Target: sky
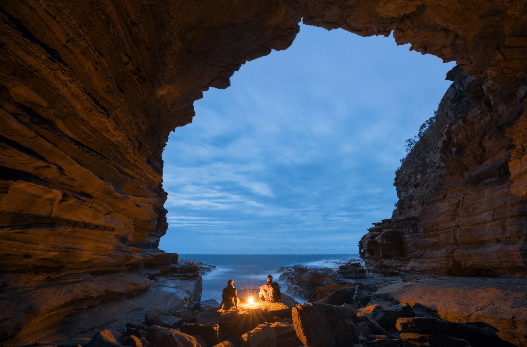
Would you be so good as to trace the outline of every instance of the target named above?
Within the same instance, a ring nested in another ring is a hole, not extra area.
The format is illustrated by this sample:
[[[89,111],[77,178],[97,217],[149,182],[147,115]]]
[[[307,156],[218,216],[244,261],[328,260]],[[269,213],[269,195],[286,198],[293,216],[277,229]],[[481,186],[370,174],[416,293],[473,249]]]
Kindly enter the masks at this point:
[[[204,98],[194,103],[196,114],[192,123],[172,132],[164,154],[164,189],[169,193],[167,202],[169,229],[159,244],[161,250],[187,254],[358,254],[358,241],[374,223],[391,217],[397,197],[393,183],[396,170],[405,154],[405,141],[417,134],[421,124],[432,116],[450,83],[444,76],[456,63],[444,63],[437,57],[409,51],[409,45],[397,46],[392,37],[375,37],[363,38],[340,29],[330,31],[302,25],[300,32],[290,48],[246,63],[231,79],[231,87],[225,90],[211,89],[204,93]]]

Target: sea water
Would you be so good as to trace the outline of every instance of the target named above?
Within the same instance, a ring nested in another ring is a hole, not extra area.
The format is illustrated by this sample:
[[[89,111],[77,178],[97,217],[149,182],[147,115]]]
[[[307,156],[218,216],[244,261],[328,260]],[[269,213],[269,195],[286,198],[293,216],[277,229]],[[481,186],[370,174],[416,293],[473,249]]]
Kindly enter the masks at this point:
[[[221,303],[221,294],[229,279],[234,279],[234,285],[238,290],[249,289],[256,289],[260,286],[266,283],[266,277],[269,275],[273,276],[273,280],[279,283],[282,292],[286,293],[287,285],[278,278],[280,274],[276,271],[281,267],[290,267],[296,265],[300,265],[315,268],[321,268],[321,267],[338,269],[338,266],[344,264],[350,260],[361,261],[358,254],[302,255],[229,255],[207,254],[179,254],[179,259],[185,259],[199,261],[205,264],[217,266],[216,268],[203,276],[203,284],[202,301],[210,299],[214,299]],[[295,297],[298,302],[305,302],[304,299]]]

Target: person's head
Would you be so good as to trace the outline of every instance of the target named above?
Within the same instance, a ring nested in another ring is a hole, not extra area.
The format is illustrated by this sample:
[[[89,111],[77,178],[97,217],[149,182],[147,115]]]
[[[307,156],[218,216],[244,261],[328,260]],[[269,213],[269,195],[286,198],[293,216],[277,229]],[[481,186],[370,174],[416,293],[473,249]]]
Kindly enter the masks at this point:
[[[234,282],[234,280],[230,279],[229,281],[228,279],[228,284],[229,286],[233,286]]]
[[[267,275],[267,282],[272,282],[273,278],[270,274],[268,277]]]

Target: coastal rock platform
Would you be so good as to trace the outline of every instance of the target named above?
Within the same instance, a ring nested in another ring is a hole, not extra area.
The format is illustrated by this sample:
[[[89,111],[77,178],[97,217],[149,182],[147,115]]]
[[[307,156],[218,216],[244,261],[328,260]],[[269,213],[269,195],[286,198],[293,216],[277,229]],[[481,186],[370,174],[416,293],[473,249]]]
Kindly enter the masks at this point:
[[[372,302],[379,302],[382,306],[383,300],[392,299],[399,303],[405,303],[413,307],[425,307],[445,321],[462,323],[475,322],[485,323],[497,330],[497,336],[503,340],[518,346],[527,346],[527,284],[527,279],[458,277],[446,276],[442,277],[428,276],[414,276],[413,279],[400,278],[393,283],[378,289],[374,294]]]

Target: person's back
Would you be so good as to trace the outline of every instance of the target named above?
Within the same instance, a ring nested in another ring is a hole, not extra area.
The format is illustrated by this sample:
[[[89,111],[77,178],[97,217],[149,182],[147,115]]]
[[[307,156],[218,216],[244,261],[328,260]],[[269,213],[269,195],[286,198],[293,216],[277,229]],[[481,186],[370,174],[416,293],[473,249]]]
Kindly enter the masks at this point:
[[[238,307],[237,291],[235,287],[233,286],[234,282],[233,280],[229,280],[228,283],[227,288],[226,286],[223,290],[222,297],[221,309],[227,310],[233,307]]]
[[[273,282],[272,280],[272,276],[270,274],[267,278],[267,284],[261,286],[259,296],[261,300],[266,301],[272,302],[276,302],[280,301],[281,297],[280,288],[277,282]]]
[[[281,300],[281,294],[279,284],[276,282],[272,282],[272,280],[269,284],[273,289],[272,295],[273,299],[273,302],[277,302]]]

